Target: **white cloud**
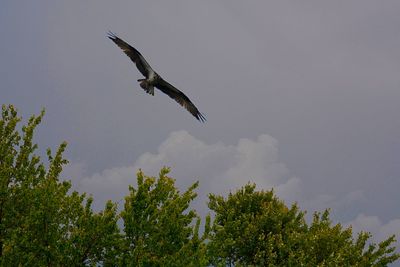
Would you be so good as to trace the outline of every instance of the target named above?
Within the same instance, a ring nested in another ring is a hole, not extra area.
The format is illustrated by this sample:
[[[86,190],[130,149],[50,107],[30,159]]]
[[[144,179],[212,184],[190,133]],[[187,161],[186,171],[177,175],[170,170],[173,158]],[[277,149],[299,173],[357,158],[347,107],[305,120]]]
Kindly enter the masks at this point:
[[[394,234],[396,235],[397,239],[400,237],[400,218],[393,219],[385,223],[377,216],[370,216],[360,213],[355,219],[347,223],[346,226],[350,226],[351,225],[353,229],[353,233],[355,234],[361,231],[366,231],[371,233],[374,242],[378,242],[382,241],[386,239],[390,236]],[[397,243],[397,247],[399,247],[400,243],[398,240]]]
[[[82,178],[86,176],[86,164],[82,163],[68,162],[70,163],[64,166],[62,175],[64,179],[69,180],[72,182],[73,189],[79,191],[80,189],[80,183]]]
[[[382,223],[378,216],[367,216],[361,213],[355,219],[348,223],[346,224],[349,226],[351,225],[355,234],[361,231],[367,231],[372,233],[376,233],[382,227]]]
[[[160,145],[155,153],[144,153],[130,166],[118,167],[107,169],[89,176],[85,176],[85,164],[71,164],[66,169],[66,177],[84,177],[73,181],[79,191],[86,192],[94,196],[95,208],[100,209],[108,198],[123,204],[123,197],[128,194],[128,185],[136,185],[136,172],[141,168],[146,175],[157,176],[160,169],[164,166],[171,167],[171,177],[175,177],[178,188],[184,190],[198,179],[200,183],[198,198],[194,202],[194,206],[201,216],[205,216],[208,193],[224,194],[237,189],[249,182],[256,183],[258,189],[269,189],[273,187],[278,196],[285,200],[287,204],[298,200],[302,209],[308,210],[310,215],[314,211],[320,211],[329,207],[337,211],[344,207],[348,208],[366,199],[363,190],[350,191],[341,196],[329,194],[303,195],[302,182],[298,177],[290,177],[288,169],[279,159],[277,140],[267,135],[261,135],[254,140],[244,138],[239,140],[236,145],[227,145],[222,143],[208,144],[196,138],[185,131],[177,131],[171,133],[164,142]],[[345,225],[352,225],[354,233],[367,230],[373,234],[374,241],[378,242],[393,234],[400,235],[400,219],[394,219],[384,224],[377,216],[368,216],[361,213],[353,220]]]
[[[325,209],[329,208],[331,212],[331,217],[335,218],[335,213],[339,212],[347,214],[350,209],[357,209],[357,205],[366,201],[366,198],[363,190],[355,190],[341,194],[320,194],[310,195],[298,200],[301,204],[301,208],[307,210],[309,218],[312,218],[312,214],[316,211],[320,212],[325,210]]]
[[[297,199],[301,191],[301,182],[299,178],[288,176],[289,171],[283,163],[279,162],[278,153],[278,142],[273,138],[267,135],[260,135],[256,140],[246,139],[240,139],[236,145],[226,145],[222,143],[208,144],[192,136],[186,131],[177,131],[171,133],[167,139],[159,146],[156,153],[143,153],[132,166],[107,169],[79,180],[79,190],[93,194],[98,206],[108,199],[119,201],[128,193],[128,185],[136,183],[136,173],[139,168],[143,170],[145,174],[153,176],[158,174],[159,170],[164,166],[171,167],[171,176],[175,178],[179,188],[183,190],[196,181],[200,180],[199,197],[195,205],[197,209],[204,209],[208,193],[226,193],[237,189],[249,182],[256,183],[258,189],[270,189],[274,187],[278,195],[284,199],[290,201]]]
[[[218,193],[236,189],[248,182],[254,182],[261,188],[269,188],[280,185],[287,182],[286,176],[288,171],[284,164],[278,162],[278,154],[277,141],[268,135],[260,135],[256,140],[244,139],[240,139],[237,145],[225,145],[221,143],[213,144],[209,145],[195,138],[185,131],[178,131],[172,133],[160,146],[156,154],[146,153],[139,157],[134,166],[137,168],[141,168],[146,172],[155,173],[163,166],[171,166],[176,179],[189,179],[188,181],[192,182],[199,178],[201,184],[211,192]]]

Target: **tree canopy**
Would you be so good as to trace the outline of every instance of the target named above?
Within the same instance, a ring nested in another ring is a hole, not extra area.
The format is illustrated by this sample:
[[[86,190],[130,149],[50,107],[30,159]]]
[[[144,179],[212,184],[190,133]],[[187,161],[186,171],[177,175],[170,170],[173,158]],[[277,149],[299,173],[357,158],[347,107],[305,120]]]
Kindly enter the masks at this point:
[[[351,229],[331,222],[328,211],[314,214],[312,222],[305,221],[305,211],[301,211],[297,205],[288,206],[276,197],[273,191],[257,191],[255,184],[248,184],[226,196],[210,194],[208,206],[213,218],[208,215],[202,225],[199,216],[190,204],[196,197],[197,181],[184,192],[179,191],[173,178],[168,176],[169,168],[162,168],[158,177],[146,176],[140,169],[137,175],[137,186],[130,186],[122,208],[111,201],[105,203],[104,209],[97,212],[92,209],[92,197],[71,190],[71,182],[59,179],[67,160],[62,156],[67,144],[62,142],[55,153],[47,149],[47,162],[43,162],[36,153],[38,147],[33,141],[35,129],[41,122],[44,112],[30,118],[25,125],[20,126],[21,119],[12,105],[3,105],[0,121],[0,266],[193,266],[385,266],[396,261],[400,256],[395,250],[395,237],[391,236],[377,244],[370,242],[371,234],[361,231],[355,238]]]
[[[215,217],[210,234],[210,241],[208,248],[211,263],[220,266],[331,266],[385,266],[389,263],[393,262],[400,256],[394,252],[395,248],[390,246],[395,240],[393,235],[377,245],[371,242],[367,248],[367,240],[372,236],[368,233],[362,231],[354,240],[351,228],[344,228],[339,224],[333,225],[329,218],[329,211],[327,210],[322,213],[315,213],[312,222],[308,225],[304,217],[305,212],[299,210],[296,204],[289,208],[275,196],[273,191],[255,191],[255,185],[247,184],[235,193],[231,193],[226,197],[215,195],[210,195],[209,208],[215,213]]]

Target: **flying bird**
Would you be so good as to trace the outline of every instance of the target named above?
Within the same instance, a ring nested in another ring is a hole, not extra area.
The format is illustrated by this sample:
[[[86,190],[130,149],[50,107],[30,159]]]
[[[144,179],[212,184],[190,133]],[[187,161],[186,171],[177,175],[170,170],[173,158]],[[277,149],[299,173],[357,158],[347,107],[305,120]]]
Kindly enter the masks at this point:
[[[118,47],[122,49],[125,54],[135,63],[137,68],[144,77],[145,75],[145,79],[139,79],[136,81],[140,82],[140,87],[144,89],[149,95],[154,95],[154,87],[158,88],[161,91],[166,94],[173,99],[187,110],[198,120],[202,122],[206,120],[205,118],[187,96],[175,87],[166,81],[158,74],[154,71],[139,51],[134,48],[111,32],[108,32],[108,38],[112,40]]]

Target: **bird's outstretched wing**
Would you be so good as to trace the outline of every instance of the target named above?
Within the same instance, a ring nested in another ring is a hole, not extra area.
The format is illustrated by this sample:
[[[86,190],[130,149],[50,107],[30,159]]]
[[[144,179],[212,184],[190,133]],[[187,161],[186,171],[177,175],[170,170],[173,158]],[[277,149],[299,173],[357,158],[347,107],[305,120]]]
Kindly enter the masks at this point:
[[[121,48],[126,55],[136,64],[136,66],[141,73],[147,78],[148,78],[149,72],[153,70],[152,69],[151,67],[138,50],[137,50],[111,32],[108,32],[108,38],[112,40],[117,46]]]
[[[186,95],[172,85],[167,82],[161,78],[160,78],[159,82],[154,86],[169,96],[182,106],[187,110],[198,120],[202,122],[206,121],[205,117],[199,111]]]

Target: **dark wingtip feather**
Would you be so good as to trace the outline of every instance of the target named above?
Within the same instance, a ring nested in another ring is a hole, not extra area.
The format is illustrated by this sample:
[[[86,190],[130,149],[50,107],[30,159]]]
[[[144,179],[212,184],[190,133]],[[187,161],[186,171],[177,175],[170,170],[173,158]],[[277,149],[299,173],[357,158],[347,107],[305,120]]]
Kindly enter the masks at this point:
[[[199,112],[196,117],[200,122],[205,123],[206,121],[206,117],[205,119],[204,115]]]
[[[118,38],[113,32],[109,31],[107,33],[107,37],[112,40],[114,41],[115,40]]]

